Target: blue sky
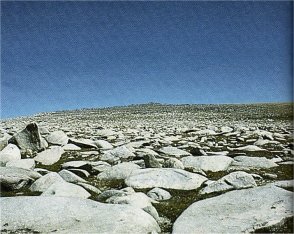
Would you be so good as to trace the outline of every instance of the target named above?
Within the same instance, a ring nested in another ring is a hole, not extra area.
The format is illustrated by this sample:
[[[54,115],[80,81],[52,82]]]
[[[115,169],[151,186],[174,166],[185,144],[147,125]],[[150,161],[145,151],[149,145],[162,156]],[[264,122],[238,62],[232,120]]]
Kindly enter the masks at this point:
[[[70,2],[18,2],[1,2],[1,53],[2,57],[1,68],[1,111],[2,118],[26,115],[50,111],[91,107],[100,107],[152,102],[171,103],[177,104],[186,103],[232,103],[283,102],[292,100],[292,14],[293,3],[289,2]]]

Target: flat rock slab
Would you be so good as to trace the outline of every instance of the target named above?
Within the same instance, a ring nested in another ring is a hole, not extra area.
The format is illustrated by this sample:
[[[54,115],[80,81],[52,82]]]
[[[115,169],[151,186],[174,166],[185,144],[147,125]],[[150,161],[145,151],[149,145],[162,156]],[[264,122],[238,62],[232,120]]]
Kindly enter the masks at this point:
[[[239,170],[246,169],[265,169],[272,168],[278,166],[273,160],[265,158],[266,157],[256,157],[240,156],[236,156],[238,157],[234,157],[234,161],[232,163],[230,167],[232,169],[241,169]]]
[[[21,159],[17,160],[13,160],[6,163],[6,167],[16,167],[26,169],[33,170],[35,167],[35,163],[34,159]]]
[[[180,169],[166,168],[152,168],[148,169],[140,169],[133,171],[131,175],[124,181],[128,186],[139,189],[149,188],[153,188],[158,187],[167,189],[186,190],[191,190],[199,188],[202,184],[207,178],[203,176],[185,171]]]
[[[222,156],[216,155],[218,156],[191,156],[185,157],[181,159],[185,168],[191,168],[199,170],[215,172],[224,171],[226,171],[230,165],[233,161],[233,159],[227,156]]]
[[[216,181],[211,183],[200,191],[200,194],[207,194],[219,192],[222,192],[230,190],[241,189],[253,187],[257,186],[257,185],[252,175],[242,171],[237,171],[229,174]]]
[[[44,165],[51,165],[57,162],[58,162],[61,157],[61,156],[64,152],[65,151],[61,148],[63,147],[55,146],[51,147],[53,148],[48,149],[37,154],[38,155],[34,158],[35,160],[35,161],[39,162]]]
[[[97,178],[101,180],[123,180],[127,178],[132,172],[132,171],[136,170],[140,168],[139,166],[133,163],[129,162],[125,162],[115,165],[108,169],[98,174]]]
[[[82,148],[94,148],[94,149],[98,148],[94,143],[92,140],[86,139],[75,139],[71,138],[68,140],[68,144],[69,143],[73,144]]]
[[[160,152],[164,154],[169,156],[180,157],[192,155],[189,152],[179,149],[175,147],[164,147],[159,150],[159,152]]]
[[[8,230],[11,232],[16,232],[19,230],[26,230],[48,233],[52,232],[57,233],[143,233],[160,232],[160,228],[156,222],[149,214],[138,208],[128,205],[106,204],[86,199],[62,197],[53,197],[33,196],[31,197],[11,197],[1,198],[1,231]]]
[[[222,195],[196,202],[187,208],[179,217],[174,224],[172,234],[193,233],[244,233],[253,232],[259,229],[269,227],[283,223],[284,219],[293,216],[293,208],[292,203],[293,193],[272,185],[265,186],[242,190],[232,191]]]

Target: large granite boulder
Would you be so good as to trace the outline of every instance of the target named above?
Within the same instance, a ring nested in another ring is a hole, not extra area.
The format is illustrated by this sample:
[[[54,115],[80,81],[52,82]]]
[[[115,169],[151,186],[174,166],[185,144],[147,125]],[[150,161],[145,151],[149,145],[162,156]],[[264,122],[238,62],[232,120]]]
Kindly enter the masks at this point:
[[[15,233],[24,230],[31,232],[52,233],[117,233],[142,233],[160,232],[160,228],[154,219],[150,215],[138,208],[129,205],[113,204],[106,204],[86,199],[65,197],[58,197],[52,196],[48,197],[42,196],[34,196],[30,197],[11,197],[1,198],[1,230]]]
[[[5,189],[6,190],[16,190],[20,189],[33,182],[42,176],[39,173],[29,170],[21,168],[13,167],[0,167],[0,182],[1,188]]]
[[[293,193],[277,187],[273,185],[267,185],[248,189],[232,191],[215,197],[202,200],[194,203],[190,206],[178,217],[173,226],[173,234],[194,233],[245,233],[254,232],[264,228],[275,226],[282,225],[286,218],[290,218],[293,217],[293,208],[292,204],[293,198]]]

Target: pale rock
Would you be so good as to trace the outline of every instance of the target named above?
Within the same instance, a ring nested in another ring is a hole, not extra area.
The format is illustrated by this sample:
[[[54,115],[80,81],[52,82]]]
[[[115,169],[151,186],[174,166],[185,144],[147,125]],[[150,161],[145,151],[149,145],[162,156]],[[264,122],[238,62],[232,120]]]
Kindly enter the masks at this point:
[[[164,147],[159,150],[159,152],[160,152],[166,155],[171,156],[180,157],[192,155],[189,152],[179,149],[178,148],[169,146],[170,147]]]
[[[118,164],[111,167],[98,174],[97,178],[101,180],[123,180],[127,178],[133,171],[138,169],[141,168],[137,165],[131,162],[124,162],[119,164]]]
[[[11,197],[1,198],[1,211],[2,215],[1,226],[1,230],[5,229],[10,232],[16,232],[20,230],[33,230],[42,233],[124,233],[132,233],[143,234],[160,232],[160,228],[154,219],[148,214],[140,209],[132,206],[126,205],[106,204],[86,199],[67,197],[60,197],[52,196],[48,197],[40,196],[34,196],[30,197]],[[38,216],[38,222],[35,221]]]
[[[155,188],[151,190],[147,193],[147,197],[148,196],[154,200],[159,201],[169,200],[171,198],[171,194],[167,191],[163,189],[159,188]]]
[[[200,194],[208,194],[218,192],[222,192],[235,189],[241,189],[253,187],[256,187],[257,185],[252,175],[242,171],[237,171],[231,173],[212,183],[211,183],[200,191]]]
[[[13,160],[6,163],[6,167],[14,167],[21,168],[25,169],[32,170],[35,168],[35,160],[33,159],[20,159],[18,160]]]
[[[167,159],[163,164],[163,167],[166,168],[173,168],[180,169],[184,169],[184,167],[183,163],[179,160],[175,158],[171,158]]]
[[[8,144],[0,153],[0,166],[5,166],[7,162],[15,160],[20,160],[21,158],[21,153],[19,149],[16,145],[12,144]]]
[[[43,176],[38,179],[30,186],[30,190],[36,192],[43,192],[49,188],[53,183],[58,182],[62,182],[64,181],[60,175],[57,173],[55,172],[51,172]]]
[[[36,161],[44,165],[51,165],[57,162],[58,162],[61,157],[61,156],[64,152],[64,150],[59,146],[53,146],[52,148],[48,149],[37,154],[38,155],[34,158],[35,160]]]
[[[50,196],[67,197],[71,197],[88,198],[92,195],[89,193],[83,188],[77,185],[66,182],[61,182],[59,181],[54,183],[44,191],[41,195],[42,196]]]
[[[69,139],[67,135],[62,131],[55,131],[51,133],[46,137],[47,142],[54,145],[59,145],[63,146],[67,144]]]
[[[133,171],[129,177],[125,181],[126,185],[130,186],[134,188],[141,189],[159,187],[167,189],[188,190],[198,189],[207,178],[203,176],[185,171],[180,169],[166,168],[151,168],[149,169],[140,169]]]
[[[104,150],[108,150],[113,149],[113,148],[112,144],[107,141],[103,140],[97,140],[93,142],[95,143],[94,144],[100,149]]]
[[[33,171],[21,168],[13,167],[0,167],[0,182],[2,189],[7,190],[17,190],[22,188],[33,182],[37,179],[41,177],[42,176],[38,173]]]
[[[67,144],[62,147],[64,151],[78,151],[82,149],[80,147],[70,143],[71,144]]]
[[[277,164],[270,159],[268,159],[264,157],[256,157],[240,156],[236,156],[238,157],[234,157],[234,160],[230,166],[230,169],[238,170],[242,170],[259,169],[266,169],[276,167],[279,165]]]
[[[229,157],[217,155],[218,156],[190,156],[182,158],[181,160],[185,168],[190,168],[195,169],[206,172],[209,171],[213,172],[226,171],[230,165],[233,161],[233,159]]]
[[[268,186],[264,186],[228,192],[219,196],[198,201],[189,206],[177,219],[173,226],[172,234],[193,233],[249,233],[258,231],[260,229],[274,226],[283,225],[284,219],[293,217],[293,208],[292,204],[293,198],[293,193],[269,184]]]
[[[76,183],[81,182],[85,183],[86,181],[72,172],[69,171],[65,169],[64,169],[59,172],[57,173],[66,181],[72,183]]]

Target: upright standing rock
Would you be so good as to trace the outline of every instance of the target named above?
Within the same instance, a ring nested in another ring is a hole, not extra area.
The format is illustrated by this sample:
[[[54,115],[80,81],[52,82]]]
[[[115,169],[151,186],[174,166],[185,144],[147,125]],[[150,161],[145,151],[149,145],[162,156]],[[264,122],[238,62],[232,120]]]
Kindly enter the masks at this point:
[[[42,146],[41,137],[39,132],[38,127],[36,123],[31,123],[27,125],[26,128],[16,134],[11,138],[8,141],[8,143],[11,143],[16,145],[22,150],[26,150],[39,151],[43,149],[44,147]]]

